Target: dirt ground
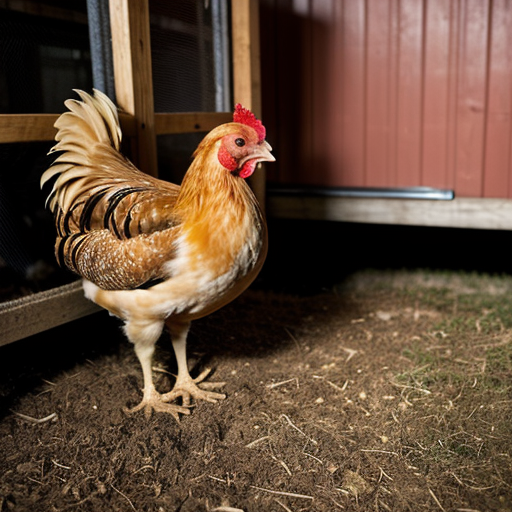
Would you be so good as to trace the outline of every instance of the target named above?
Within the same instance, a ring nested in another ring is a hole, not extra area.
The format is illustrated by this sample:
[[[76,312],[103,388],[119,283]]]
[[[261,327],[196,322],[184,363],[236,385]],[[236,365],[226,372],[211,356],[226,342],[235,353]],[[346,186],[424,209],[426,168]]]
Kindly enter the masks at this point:
[[[225,381],[226,400],[215,404],[200,403],[179,423],[163,414],[127,416],[122,409],[141,400],[141,371],[131,346],[124,338],[115,319],[101,313],[0,349],[0,511],[141,511],[169,512],[434,511],[512,511],[512,278],[463,272],[368,270],[350,273],[328,286],[280,287],[263,280],[226,308],[192,325],[188,356],[195,373],[207,366],[214,369],[210,381]],[[159,390],[171,389],[175,368],[171,346],[164,336],[159,344],[155,368]]]

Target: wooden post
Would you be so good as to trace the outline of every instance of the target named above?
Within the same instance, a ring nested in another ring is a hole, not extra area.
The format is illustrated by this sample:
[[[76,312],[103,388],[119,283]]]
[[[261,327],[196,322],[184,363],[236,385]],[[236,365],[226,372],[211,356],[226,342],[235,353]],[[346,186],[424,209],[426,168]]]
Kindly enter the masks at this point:
[[[258,0],[232,0],[231,4],[232,26],[233,72],[234,98],[235,103],[240,103],[245,107],[250,109],[257,117],[261,117],[261,84],[260,61],[259,16],[259,5]],[[265,172],[262,167],[248,180],[263,209],[265,198]]]
[[[156,143],[154,113],[154,102],[151,60],[149,12],[148,0],[110,0],[110,13],[116,97],[117,105],[127,113],[133,115],[136,121],[137,155],[132,155],[141,170],[154,176],[158,173],[157,164]]]

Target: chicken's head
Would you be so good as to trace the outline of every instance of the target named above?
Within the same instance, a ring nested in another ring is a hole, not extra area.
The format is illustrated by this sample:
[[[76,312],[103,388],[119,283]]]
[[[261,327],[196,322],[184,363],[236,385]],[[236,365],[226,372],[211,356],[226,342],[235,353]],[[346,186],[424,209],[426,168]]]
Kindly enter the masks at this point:
[[[263,161],[276,161],[270,152],[272,148],[265,140],[266,131],[261,121],[257,119],[252,112],[237,103],[233,117],[233,123],[229,123],[229,128],[228,133],[221,138],[218,154],[218,159],[222,166],[228,170],[234,175],[246,178],[250,176],[254,171],[257,164]]]

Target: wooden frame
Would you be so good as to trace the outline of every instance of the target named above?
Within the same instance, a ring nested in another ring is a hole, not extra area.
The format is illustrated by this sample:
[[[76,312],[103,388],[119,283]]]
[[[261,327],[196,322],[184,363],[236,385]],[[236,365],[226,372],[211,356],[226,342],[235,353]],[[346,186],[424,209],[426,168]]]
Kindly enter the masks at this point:
[[[111,26],[117,103],[123,110],[120,119],[124,135],[134,138],[134,158],[141,169],[153,175],[157,175],[156,135],[206,131],[232,119],[232,113],[154,113],[151,65],[148,0],[110,0]],[[80,281],[65,286],[12,301],[0,304],[0,346],[87,315],[99,310],[95,304],[84,298]],[[234,101],[240,102],[260,115],[261,109],[259,63],[258,14],[258,0],[232,0],[232,45],[235,50],[233,56]],[[0,115],[0,143],[24,142],[53,140],[56,132],[53,126],[59,114],[40,114]],[[265,180],[262,172],[251,183],[262,200]]]
[[[292,196],[269,195],[267,199],[267,212],[271,217],[285,219],[302,219],[397,225],[406,225],[479,229],[512,230],[512,201],[508,199],[476,198],[456,198],[452,201],[413,199],[392,199],[333,197]]]

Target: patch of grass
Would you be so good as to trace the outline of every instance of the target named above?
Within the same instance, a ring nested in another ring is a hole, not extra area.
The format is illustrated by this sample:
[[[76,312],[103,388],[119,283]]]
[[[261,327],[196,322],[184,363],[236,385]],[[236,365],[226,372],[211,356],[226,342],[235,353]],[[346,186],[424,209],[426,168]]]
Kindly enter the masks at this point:
[[[442,474],[455,482],[469,503],[476,503],[482,491],[495,497],[497,502],[487,510],[511,510],[502,505],[509,502],[512,492],[510,482],[512,453],[510,449],[510,418],[512,414],[512,298],[512,293],[506,292],[510,279],[500,289],[497,282],[473,277],[464,281],[463,286],[438,288],[412,287],[400,292],[410,305],[413,300],[417,309],[434,309],[441,315],[401,351],[401,356],[410,362],[405,369],[395,375],[395,381],[401,392],[400,420],[404,434],[404,444],[411,449],[406,454],[409,463],[431,478]]]
[[[512,341],[508,341],[507,343],[489,348],[486,352],[485,359],[485,371],[482,378],[482,385],[500,395],[512,399]]]
[[[490,348],[487,352],[487,371],[491,373],[505,373],[509,375],[512,374],[512,341],[508,342],[508,343]]]

